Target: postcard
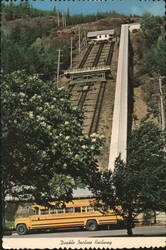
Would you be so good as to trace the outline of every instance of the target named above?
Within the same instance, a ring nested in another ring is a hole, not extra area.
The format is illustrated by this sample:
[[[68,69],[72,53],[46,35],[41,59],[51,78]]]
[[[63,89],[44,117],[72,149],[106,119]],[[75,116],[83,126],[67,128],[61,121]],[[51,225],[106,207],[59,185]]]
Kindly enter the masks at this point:
[[[154,248],[166,246],[166,204],[165,195],[166,185],[165,181],[166,169],[166,63],[165,24],[165,1],[125,0],[78,0],[68,1],[49,0],[7,1],[3,0],[2,5],[1,25],[2,63],[1,69],[2,79],[2,107],[1,111],[2,123],[2,176],[1,180],[2,214],[2,240],[4,249],[46,249],[90,249]]]

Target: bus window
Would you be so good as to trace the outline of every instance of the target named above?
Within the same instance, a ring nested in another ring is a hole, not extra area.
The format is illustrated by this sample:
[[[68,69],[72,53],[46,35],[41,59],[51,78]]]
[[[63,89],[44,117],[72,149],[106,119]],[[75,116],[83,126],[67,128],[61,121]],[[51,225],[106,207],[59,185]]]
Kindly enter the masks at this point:
[[[69,208],[65,208],[65,212],[68,213],[73,213],[73,208],[67,207]]]
[[[57,211],[57,213],[64,213],[64,209],[62,208],[58,208]]]
[[[87,207],[87,212],[91,212],[94,211],[94,207],[89,207],[91,206]]]
[[[48,214],[48,209],[41,209],[40,212],[41,210],[41,214]]]
[[[87,212],[87,207],[83,206],[85,207],[81,207],[81,212]]]
[[[75,207],[75,212],[81,212],[81,207]]]
[[[55,214],[56,213],[56,209],[51,209],[50,212],[50,214]]]
[[[106,211],[110,209],[110,206],[102,206],[103,211]]]
[[[36,214],[36,210],[31,208],[29,208],[29,215],[35,215]]]
[[[34,211],[33,214],[33,215],[38,215],[40,210],[39,209],[38,207],[32,207],[34,208],[30,208],[30,214],[31,212],[32,213],[31,209],[32,210]],[[32,215],[32,214],[31,214],[31,215]]]

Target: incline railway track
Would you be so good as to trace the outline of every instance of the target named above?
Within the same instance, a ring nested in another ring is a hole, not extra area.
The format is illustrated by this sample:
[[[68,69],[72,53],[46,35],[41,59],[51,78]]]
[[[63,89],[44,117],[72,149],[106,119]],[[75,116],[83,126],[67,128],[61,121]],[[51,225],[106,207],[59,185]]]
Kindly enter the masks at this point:
[[[114,47],[115,42],[112,42],[110,46],[110,47],[107,59],[106,64],[106,65],[110,65],[112,60],[113,53]]]
[[[69,84],[68,89],[69,92],[71,93],[73,89],[75,84]]]
[[[89,86],[85,86],[82,88],[86,88],[82,90],[82,93],[78,102],[78,105],[76,105],[80,108],[83,108],[86,97],[89,89]]]
[[[92,67],[96,67],[99,61],[100,56],[102,52],[104,45],[104,43],[101,43],[99,47],[98,51],[95,57]]]
[[[83,57],[78,67],[80,69],[82,69],[88,60],[89,56],[91,55],[92,59],[93,58],[91,54],[92,54],[94,53],[91,53],[93,47],[95,48],[96,44],[95,46],[92,42],[92,44],[90,44]],[[103,50],[104,52],[105,44],[103,43],[102,42],[99,46],[99,47],[96,54],[94,54],[94,59],[93,60],[91,68],[92,67],[96,67],[98,65],[102,52]],[[111,42],[111,43],[108,54],[106,61],[106,65],[110,65],[111,63],[112,58],[113,54],[113,51],[115,42]]]
[[[97,132],[99,129],[101,113],[106,86],[106,81],[96,77],[93,81],[92,77],[92,82],[88,81],[90,78],[86,81],[84,73],[82,73],[82,77],[81,79],[81,72],[78,78],[78,83],[75,75],[75,83],[69,85],[68,89],[72,95],[71,97],[72,105],[81,109],[85,109],[85,118],[83,128],[84,126],[83,132],[87,135]],[[85,66],[85,71],[87,66],[90,67],[97,67],[97,65],[104,66],[110,66],[112,60],[115,41],[110,43],[90,44],[85,53],[78,67],[79,69],[83,69]],[[92,73],[87,73],[88,78],[89,76]]]
[[[86,51],[86,52],[81,62],[82,63],[80,63],[78,68],[83,68],[84,65],[87,60],[88,57],[93,47],[93,44],[90,44],[87,50]]]
[[[91,123],[91,125],[89,131],[89,135],[97,131],[98,127],[100,114],[103,100],[105,90],[106,82],[102,82],[101,81],[100,86],[97,98],[95,107],[92,120]]]

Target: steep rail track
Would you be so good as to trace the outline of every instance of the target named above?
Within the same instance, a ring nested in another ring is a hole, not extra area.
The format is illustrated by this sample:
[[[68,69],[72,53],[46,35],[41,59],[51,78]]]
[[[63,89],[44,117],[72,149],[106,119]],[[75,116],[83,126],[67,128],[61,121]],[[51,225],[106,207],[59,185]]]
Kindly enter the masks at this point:
[[[106,65],[110,65],[112,60],[113,53],[115,42],[112,42],[110,46],[110,47],[107,59],[106,64]]]
[[[68,88],[68,91],[71,93],[74,87],[74,84],[70,84]]]
[[[85,86],[87,87],[86,90],[82,90],[82,93],[78,102],[78,105],[76,105],[80,108],[83,108],[86,97],[89,89],[89,86]]]
[[[95,57],[92,67],[96,67],[99,61],[100,56],[102,52],[104,45],[104,43],[101,43],[99,47],[98,51]]]
[[[87,50],[86,51],[86,52],[81,62],[82,63],[80,63],[78,68],[83,68],[84,64],[85,64],[90,53],[93,47],[93,44],[90,44]]]
[[[87,84],[85,79],[84,81],[84,85],[79,83],[79,82],[74,85],[69,86],[69,90],[72,94],[72,99],[71,97],[72,104],[73,106],[78,107],[81,109],[84,108],[85,119],[83,127],[84,127],[83,132],[88,135],[98,131],[99,127],[99,121],[101,116],[101,112],[102,108],[104,95],[106,86],[106,82],[101,81],[99,80],[92,82],[87,82]],[[83,68],[87,65],[93,65],[90,67],[95,67],[100,64],[103,65],[110,65],[112,60],[114,47],[114,42],[110,42],[112,43],[110,44],[105,45],[105,43],[102,43],[99,45],[90,44],[85,53],[79,65],[79,68]]]
[[[89,135],[95,132],[96,132],[98,127],[100,114],[103,100],[105,90],[106,82],[102,82],[100,85],[100,86],[97,98],[95,107],[92,120],[91,123],[91,125],[89,131]]]

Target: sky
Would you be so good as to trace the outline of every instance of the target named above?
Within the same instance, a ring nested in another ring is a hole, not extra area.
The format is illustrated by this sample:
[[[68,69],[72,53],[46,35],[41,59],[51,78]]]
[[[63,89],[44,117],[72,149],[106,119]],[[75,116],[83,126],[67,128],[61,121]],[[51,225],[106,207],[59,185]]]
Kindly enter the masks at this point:
[[[71,15],[72,14],[90,14],[97,13],[98,11],[102,12],[111,11],[116,11],[116,12],[128,15],[131,14],[136,14],[141,15],[146,12],[150,12],[151,14],[156,15],[164,16],[165,9],[165,5],[164,0],[154,0],[156,1],[150,0],[35,0],[29,0],[33,7],[44,10],[51,10],[55,7],[54,6],[58,9],[62,11],[67,11],[68,8]],[[18,4],[21,0],[16,0]]]

